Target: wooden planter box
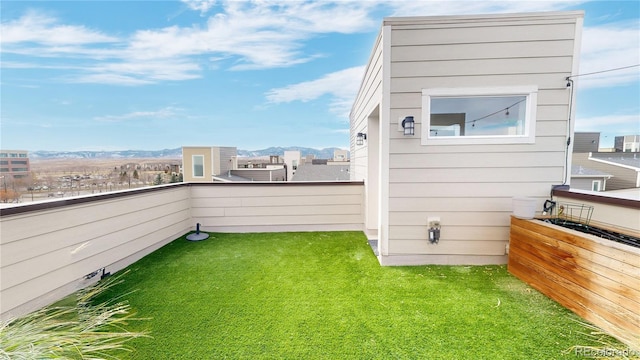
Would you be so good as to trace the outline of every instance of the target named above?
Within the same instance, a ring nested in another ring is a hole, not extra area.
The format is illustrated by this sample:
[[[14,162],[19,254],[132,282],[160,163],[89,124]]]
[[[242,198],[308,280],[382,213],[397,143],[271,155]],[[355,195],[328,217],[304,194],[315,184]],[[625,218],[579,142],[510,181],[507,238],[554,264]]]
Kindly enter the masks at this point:
[[[615,337],[636,349],[640,344],[640,249],[536,220],[525,220],[511,217],[511,225],[508,264],[508,271],[544,294]]]

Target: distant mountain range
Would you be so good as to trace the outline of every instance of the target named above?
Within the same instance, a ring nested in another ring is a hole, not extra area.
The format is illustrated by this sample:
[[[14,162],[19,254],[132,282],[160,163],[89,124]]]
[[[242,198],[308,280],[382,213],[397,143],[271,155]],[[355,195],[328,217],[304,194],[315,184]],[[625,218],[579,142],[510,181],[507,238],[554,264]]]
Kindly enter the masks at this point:
[[[89,159],[94,158],[98,159],[113,158],[182,158],[182,148],[176,148],[174,149],[152,150],[136,150],[114,151],[37,151],[29,152],[29,157],[33,159],[53,159],[66,158]],[[252,157],[250,158],[278,155],[283,156],[285,151],[300,151],[302,156],[313,155],[318,159],[333,159],[334,151],[340,148],[329,148],[319,149],[300,147],[270,147],[270,148],[259,150],[242,150],[238,149],[238,156],[243,157]]]
[[[267,156],[276,155],[283,156],[285,151],[300,151],[302,157],[312,154],[317,159],[333,159],[335,150],[340,150],[340,148],[331,147],[331,148],[318,149],[302,147],[293,147],[270,147],[266,149],[249,151],[250,150],[242,150],[238,149],[238,156],[243,157],[263,157]]]

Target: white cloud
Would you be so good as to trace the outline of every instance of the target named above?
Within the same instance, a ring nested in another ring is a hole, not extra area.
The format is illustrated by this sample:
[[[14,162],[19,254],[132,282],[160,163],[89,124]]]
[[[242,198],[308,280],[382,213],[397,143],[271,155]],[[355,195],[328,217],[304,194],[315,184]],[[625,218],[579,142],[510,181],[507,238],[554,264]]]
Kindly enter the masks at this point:
[[[69,80],[69,82],[84,83],[89,83],[108,84],[112,85],[135,86],[152,84],[151,81],[128,75],[117,74],[111,73],[96,73],[92,74],[83,75],[79,76],[75,76]]]
[[[366,2],[340,2],[260,1],[250,2],[228,1],[223,3],[223,11],[209,18],[206,29],[195,29],[186,40],[192,44],[192,48],[209,53],[219,53],[237,57],[237,63],[231,68],[237,70],[258,69],[289,66],[310,61],[322,54],[303,53],[304,41],[319,34],[332,33],[352,33],[369,30],[377,24],[370,16],[369,8]],[[163,42],[164,45],[172,42]]]
[[[345,1],[341,2],[266,1],[223,1],[219,3],[206,1],[183,1],[191,9],[203,13],[218,11],[201,24],[139,30],[127,36],[111,36],[84,26],[62,24],[59,19],[32,11],[17,20],[2,23],[2,52],[11,53],[30,60],[23,62],[43,68],[50,66],[52,58],[61,63],[73,61],[79,69],[65,77],[74,82],[92,82],[127,85],[142,85],[167,80],[178,81],[202,76],[201,59],[212,61],[227,61],[227,67],[234,70],[261,69],[290,66],[310,61],[324,54],[303,51],[306,40],[327,33],[351,33],[370,30],[378,25],[371,17],[371,9],[378,5],[374,2]],[[48,58],[47,65],[42,65],[30,58]],[[154,69],[144,69],[142,63],[154,63]],[[162,64],[163,69],[158,69],[157,64]],[[209,68],[220,68],[214,64]],[[77,60],[84,61],[78,65]]]
[[[313,80],[290,85],[280,88],[271,89],[266,94],[267,100],[271,103],[286,103],[294,101],[300,101],[305,102],[317,99],[325,95],[331,96],[330,109],[333,113],[343,115],[348,114],[354,98],[358,91],[364,70],[364,66],[358,66],[330,73],[318,79]]]
[[[15,44],[27,42],[42,44],[51,46],[62,45],[103,43],[114,42],[119,39],[88,28],[83,26],[59,24],[57,19],[35,11],[29,11],[22,17],[14,21],[9,21],[1,25],[0,32],[2,36],[0,40],[3,47],[11,44]]]
[[[358,9],[362,11],[371,11],[377,7],[385,7],[390,9],[393,16],[438,15],[444,15],[478,13],[492,13],[515,12],[544,11],[557,10],[582,1],[491,1],[486,2],[474,1],[465,2],[455,1],[426,1],[401,0],[397,1],[366,1],[366,6]],[[325,95],[331,96],[330,111],[348,118],[348,114],[360,84],[363,73],[365,67],[356,67],[328,74],[318,79],[290,85],[280,88],[272,89],[265,95],[270,103],[279,103],[295,101],[307,102]],[[369,29],[375,25],[370,25],[371,19],[359,18]],[[355,7],[356,1],[348,4]]]
[[[94,120],[98,121],[113,122],[117,122],[133,120],[146,119],[165,119],[175,117],[181,109],[173,107],[166,107],[159,110],[153,111],[137,111],[119,115],[107,115],[98,117],[94,117]]]
[[[607,129],[611,132],[621,134],[636,134],[640,133],[640,119],[637,114],[633,115],[612,115],[581,118],[580,117],[576,119],[576,131],[595,131],[597,132],[602,131],[603,128]]]
[[[145,61],[116,62],[96,65],[88,68],[88,74],[84,75],[80,75],[71,81],[83,83],[92,83],[97,82],[105,84],[134,85],[138,85],[149,84],[165,80],[185,80],[199,78],[200,67],[194,63],[186,61],[169,59],[165,61],[156,61],[158,60]]]
[[[558,10],[583,1],[405,1],[401,0],[393,1],[246,1],[182,0],[186,7],[209,17],[201,24],[139,30],[128,35],[113,36],[82,25],[65,24],[60,20],[40,12],[30,11],[16,20],[2,23],[2,51],[22,56],[26,67],[61,69],[73,60],[75,66],[65,78],[73,82],[91,82],[124,85],[141,85],[167,81],[180,81],[201,77],[203,69],[225,69],[240,70],[288,67],[307,62],[326,55],[305,48],[307,40],[330,33],[353,33],[376,30],[379,26],[379,14],[385,12],[394,16],[516,12]],[[585,28],[584,32],[580,73],[584,73],[628,65],[640,62],[640,35],[638,21],[628,23]],[[580,78],[581,87],[611,86],[637,80],[637,68],[624,71]],[[332,105],[335,111],[347,107],[339,102],[344,96],[334,94],[336,100]],[[19,67],[20,62],[13,59],[11,63],[3,63],[2,67]],[[57,60],[41,64],[32,59],[37,57]],[[212,63],[203,67],[202,59]]]
[[[579,74],[585,74],[640,64],[640,22],[636,20],[632,22],[617,23],[585,28],[583,34],[580,69]],[[580,83],[579,88],[607,87],[637,82],[640,78],[640,70],[637,66],[617,71],[606,72],[577,78]]]
[[[202,15],[203,14],[206,13],[217,4],[215,0],[181,0],[182,2],[186,4],[189,9],[196,11],[200,11]]]

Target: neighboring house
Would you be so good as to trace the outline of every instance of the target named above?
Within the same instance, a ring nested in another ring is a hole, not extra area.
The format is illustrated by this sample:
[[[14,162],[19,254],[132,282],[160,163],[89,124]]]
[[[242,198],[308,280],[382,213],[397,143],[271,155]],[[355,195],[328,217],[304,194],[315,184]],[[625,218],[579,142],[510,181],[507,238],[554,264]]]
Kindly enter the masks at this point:
[[[640,152],[640,135],[627,135],[625,136],[616,136],[614,139],[614,147],[616,152]]]
[[[191,146],[184,146],[182,149],[183,181],[188,182],[211,182],[216,181],[216,177],[219,178],[227,177],[228,178],[231,170],[237,169],[237,147]]]
[[[287,181],[291,181],[296,173],[297,169],[303,162],[301,156],[301,151],[284,151],[284,161],[286,165],[287,175]]]
[[[285,181],[286,171],[284,164],[279,163],[280,159],[278,156],[271,156],[268,163],[262,164],[258,167],[249,162],[246,167],[240,168],[238,166],[237,147],[208,147],[188,146],[182,148],[183,178],[185,182],[234,182],[257,181]]]
[[[238,169],[251,168],[257,168],[280,167],[284,167],[284,160],[280,156],[276,155],[272,155],[268,157],[258,157],[248,158],[238,157]]]
[[[302,162],[300,163],[312,163],[315,159],[315,155],[311,154],[307,154],[303,159],[302,157]]]
[[[575,132],[573,140],[573,153],[580,153],[599,152],[599,146],[600,132]]]
[[[237,178],[229,181],[266,181],[270,182],[279,181],[285,181],[286,169],[281,165],[277,167],[273,166],[268,166],[264,168],[248,168],[231,170],[230,173]]]
[[[588,168],[578,165],[572,165],[571,170],[571,177],[570,188],[575,189],[597,191],[606,191],[607,180],[611,179],[612,175],[601,171]]]
[[[30,174],[30,163],[28,155],[28,151],[22,150],[0,150],[0,176],[3,176],[3,186],[8,182],[17,179],[27,178]]]
[[[577,74],[583,16],[583,11],[519,14],[422,17],[397,17],[384,19],[350,115],[351,149],[351,180],[365,180],[365,225],[368,238],[377,241],[378,258],[382,265],[425,264],[505,264],[513,197],[534,197],[540,210],[553,185],[567,182],[571,147],[566,144],[573,128],[573,91],[566,77]],[[433,228],[440,227],[439,243],[429,242],[429,222]]]
[[[350,180],[350,164],[347,150],[334,150],[334,154],[333,159],[317,159],[310,157],[301,163],[297,168],[297,170],[291,181],[346,181]]]
[[[286,166],[282,158],[277,155],[270,155],[268,161],[261,161],[261,159],[257,159],[238,161],[239,165],[237,169],[231,170],[230,174],[235,176],[235,179],[226,179],[229,181],[266,181],[270,182],[277,181],[286,181]]]
[[[306,163],[298,167],[297,171],[291,181],[350,181],[350,165],[333,165],[325,160],[315,163]]]
[[[578,165],[607,173],[613,176],[607,183],[606,191],[635,188],[640,188],[640,153],[636,152],[617,152],[613,153],[609,152],[573,154],[573,164]]]
[[[334,150],[334,154],[333,161],[336,162],[347,162],[349,161],[348,154],[348,150]]]

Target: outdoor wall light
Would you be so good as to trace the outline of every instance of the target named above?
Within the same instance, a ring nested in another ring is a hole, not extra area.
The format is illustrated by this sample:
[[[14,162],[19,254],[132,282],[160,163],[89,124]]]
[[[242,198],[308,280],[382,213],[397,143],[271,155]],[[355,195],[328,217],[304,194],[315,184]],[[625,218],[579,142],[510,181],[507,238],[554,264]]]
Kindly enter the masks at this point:
[[[364,144],[364,140],[368,139],[367,138],[366,133],[358,132],[360,133],[357,133],[356,141],[356,145],[360,146]]]
[[[414,134],[414,127],[415,123],[414,118],[413,116],[406,116],[402,121],[402,126],[404,130],[404,135],[407,136],[413,136]]]
[[[428,218],[428,239],[431,244],[436,244],[439,242],[440,238],[441,227],[440,222],[440,218],[438,217],[434,217],[432,218]]]
[[[439,226],[437,227],[432,227],[428,229],[429,241],[432,244],[436,244],[439,242],[440,236],[440,228]]]

